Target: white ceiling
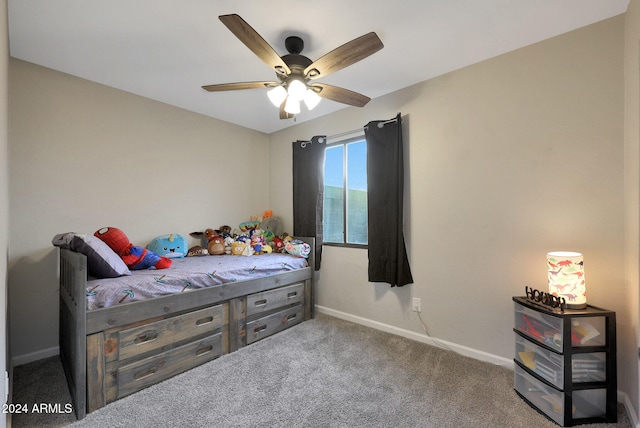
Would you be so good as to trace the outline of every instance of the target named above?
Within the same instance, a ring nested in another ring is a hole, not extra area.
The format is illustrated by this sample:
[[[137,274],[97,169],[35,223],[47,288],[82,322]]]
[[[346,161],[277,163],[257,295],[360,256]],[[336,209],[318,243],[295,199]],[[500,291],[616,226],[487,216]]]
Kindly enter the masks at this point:
[[[341,45],[370,31],[376,32],[385,45],[383,49],[362,61],[317,81],[347,88],[374,98],[445,73],[625,12],[630,0],[326,0],[313,2],[305,0],[239,1],[205,0],[8,0],[10,56],[262,132],[269,133],[294,125],[294,120],[279,120],[277,109],[268,102],[265,89],[210,93],[201,89],[201,85],[247,81],[276,80],[275,73],[238,40],[218,19],[218,15],[238,13],[281,55],[285,55],[284,40],[289,35],[301,36],[305,43],[304,55],[314,60]],[[341,109],[344,105],[324,99],[311,113],[304,110],[296,119],[298,123]]]

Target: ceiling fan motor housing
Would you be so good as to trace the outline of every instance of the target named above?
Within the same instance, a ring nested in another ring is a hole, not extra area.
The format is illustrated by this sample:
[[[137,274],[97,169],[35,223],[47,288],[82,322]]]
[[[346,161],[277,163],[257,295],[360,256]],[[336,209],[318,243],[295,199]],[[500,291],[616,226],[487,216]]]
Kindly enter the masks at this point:
[[[285,46],[287,50],[290,54],[300,54],[304,48],[304,43],[302,39],[300,37],[296,36],[290,36],[285,39]]]
[[[287,64],[291,71],[291,76],[296,76],[304,79],[304,70],[314,62],[300,53],[303,50],[304,44],[303,40],[299,37],[295,36],[288,36],[285,41],[285,45],[289,54],[282,56],[282,60]]]

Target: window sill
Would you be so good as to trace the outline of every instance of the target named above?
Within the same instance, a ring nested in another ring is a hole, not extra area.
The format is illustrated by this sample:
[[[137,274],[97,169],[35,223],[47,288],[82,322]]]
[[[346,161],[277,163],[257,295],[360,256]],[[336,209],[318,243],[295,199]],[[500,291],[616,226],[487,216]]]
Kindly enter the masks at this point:
[[[337,243],[325,242],[321,245],[325,246],[336,247],[348,248],[363,249],[368,249],[368,245],[362,244],[351,244]]]

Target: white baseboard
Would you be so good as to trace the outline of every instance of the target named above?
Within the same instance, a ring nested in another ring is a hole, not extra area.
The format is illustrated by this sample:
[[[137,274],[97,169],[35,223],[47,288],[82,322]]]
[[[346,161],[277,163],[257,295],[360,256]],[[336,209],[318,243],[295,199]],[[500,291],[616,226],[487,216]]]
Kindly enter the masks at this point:
[[[54,356],[59,354],[59,347],[55,346],[50,348],[30,353],[12,357],[11,362],[12,367],[18,366]]]
[[[630,426],[640,428],[640,424],[638,418],[636,414],[633,406],[627,394],[621,391],[617,391],[617,401],[623,404],[630,422]]]
[[[447,349],[468,357],[502,366],[513,370],[514,366],[513,360],[502,357],[471,348],[435,338],[375,321],[332,309],[325,307],[316,305],[315,308],[318,313],[321,313],[369,327],[438,347]],[[617,391],[617,401],[623,404],[632,426],[636,428],[640,428],[640,424],[628,395],[621,391]]]
[[[393,334],[434,346],[451,350],[459,354],[479,360],[506,367],[512,370],[514,365],[513,360],[502,357],[436,338],[427,335],[414,332],[350,314],[325,307],[315,305],[317,312],[332,316]]]

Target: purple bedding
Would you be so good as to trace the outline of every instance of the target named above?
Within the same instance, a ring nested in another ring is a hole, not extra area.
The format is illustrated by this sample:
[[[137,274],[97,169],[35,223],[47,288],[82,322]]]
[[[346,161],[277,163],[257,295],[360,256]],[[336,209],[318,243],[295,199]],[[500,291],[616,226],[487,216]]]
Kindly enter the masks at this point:
[[[241,281],[258,278],[303,268],[307,266],[306,259],[287,254],[273,253],[250,256],[236,256],[230,255],[191,257],[172,259],[172,265],[169,269],[157,270],[153,269],[132,271],[132,275],[114,278],[98,279],[88,278],[86,291],[88,311],[101,308],[173,294],[221,284]]]

